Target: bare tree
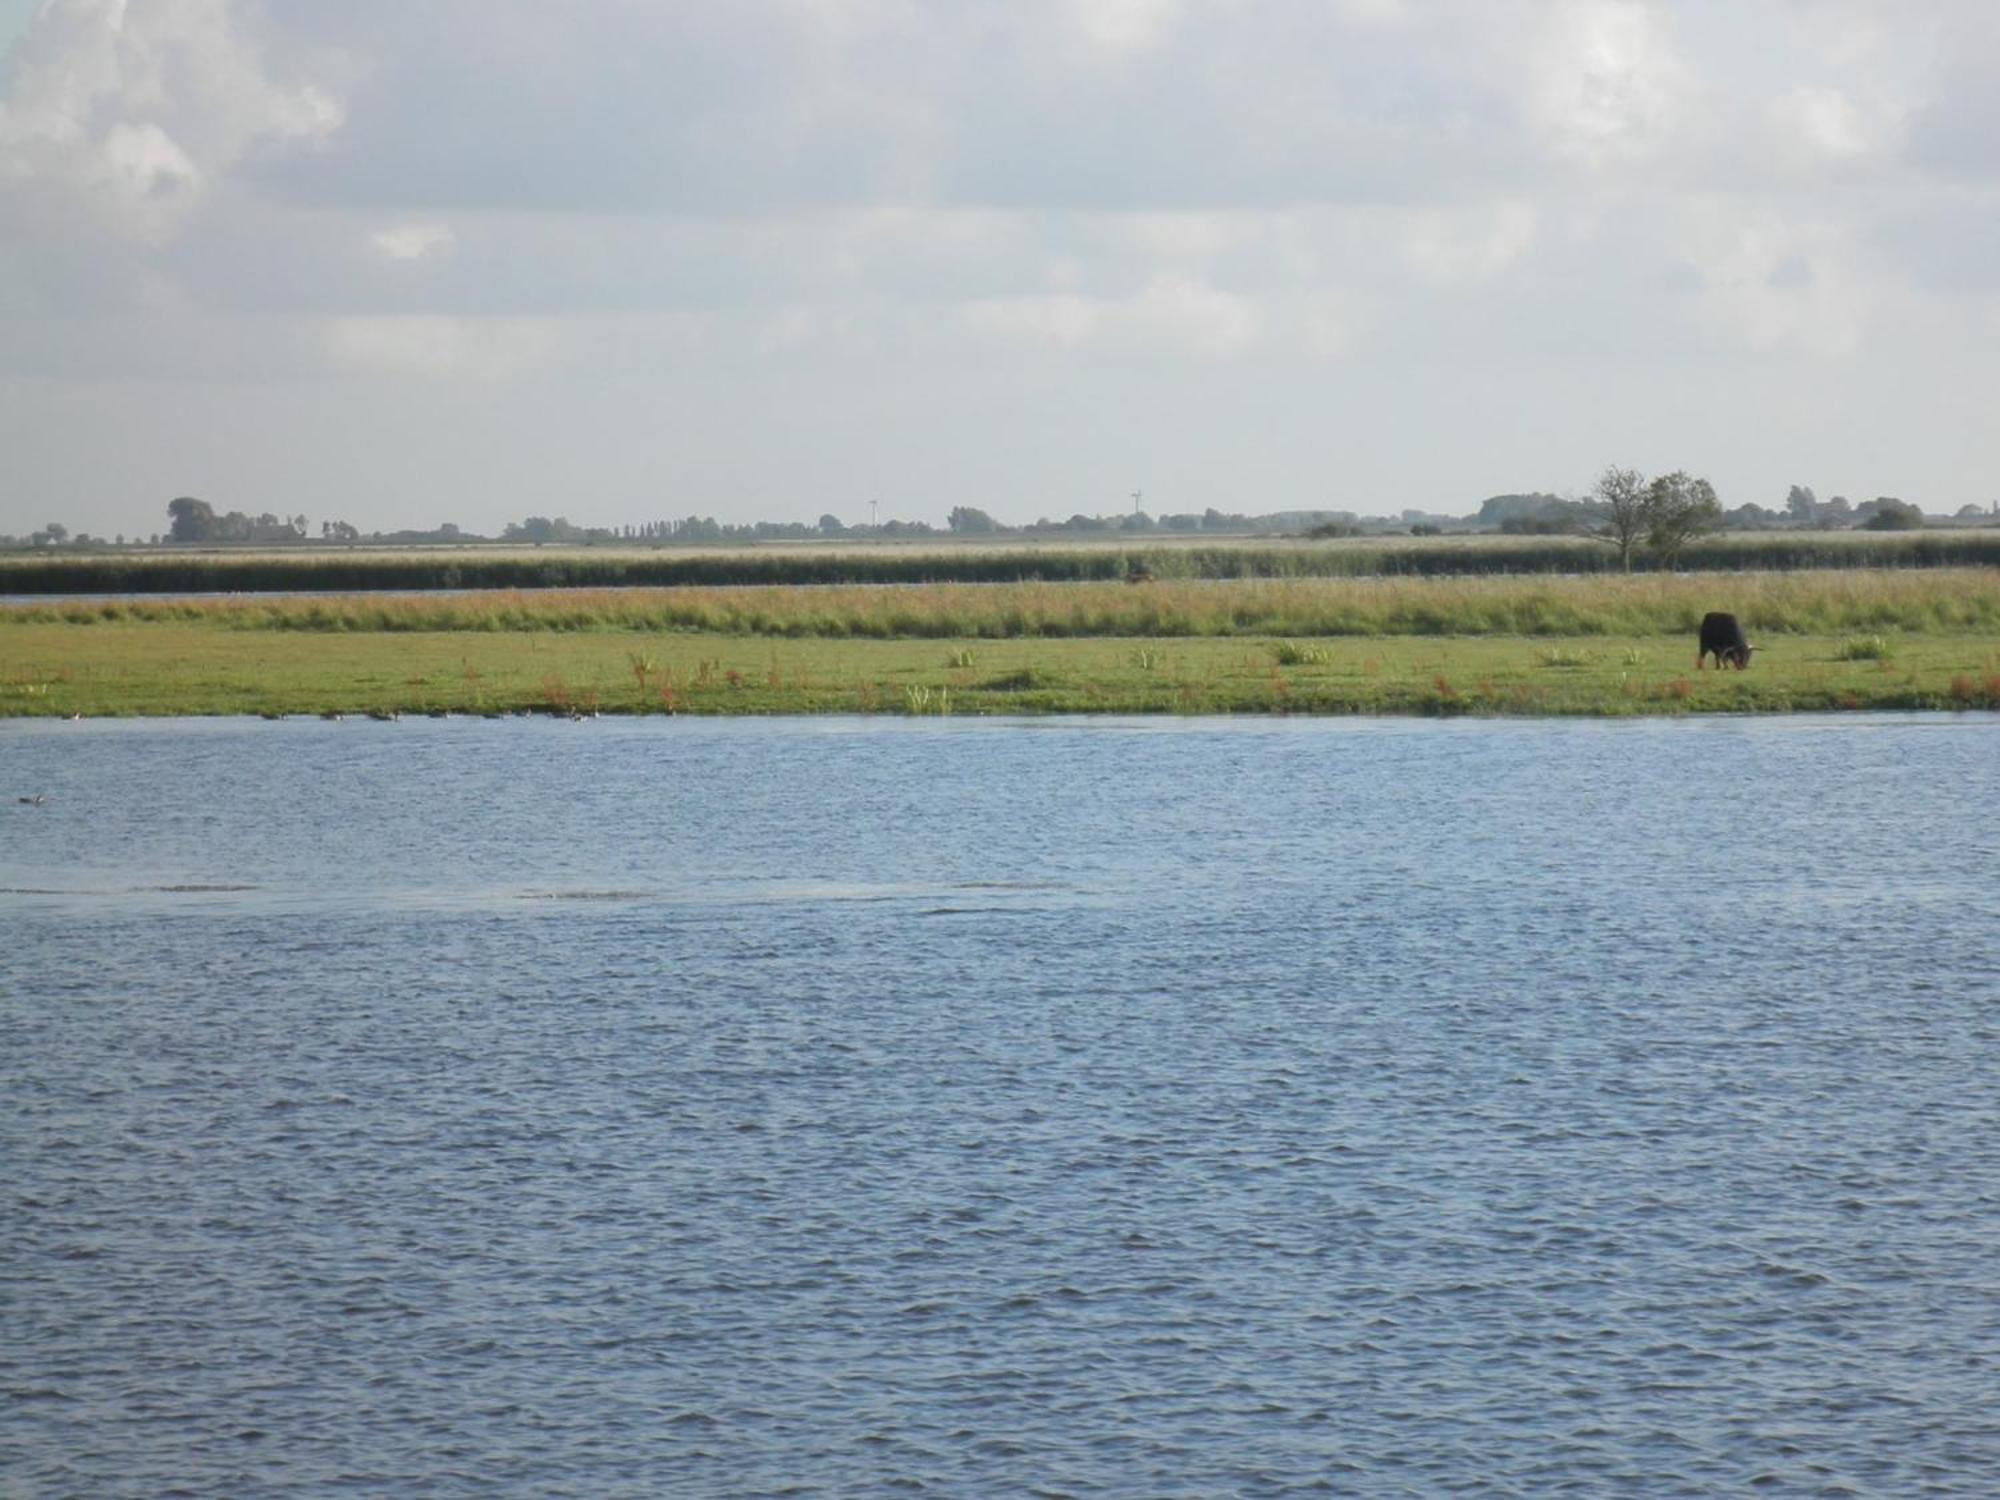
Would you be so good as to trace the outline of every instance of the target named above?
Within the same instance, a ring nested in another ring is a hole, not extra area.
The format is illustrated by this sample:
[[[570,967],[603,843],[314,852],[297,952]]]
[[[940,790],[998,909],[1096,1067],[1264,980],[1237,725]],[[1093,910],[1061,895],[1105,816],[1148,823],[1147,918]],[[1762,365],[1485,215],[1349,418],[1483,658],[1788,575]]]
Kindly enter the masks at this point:
[[[1644,490],[1644,507],[1647,517],[1647,540],[1670,567],[1688,543],[1721,527],[1723,516],[1715,491],[1707,480],[1693,478],[1681,470],[1655,478]]]
[[[1613,546],[1625,571],[1630,571],[1633,553],[1653,528],[1648,511],[1649,490],[1644,477],[1639,471],[1612,466],[1604,471],[1591,491],[1591,498],[1603,508],[1603,518],[1591,534]]]

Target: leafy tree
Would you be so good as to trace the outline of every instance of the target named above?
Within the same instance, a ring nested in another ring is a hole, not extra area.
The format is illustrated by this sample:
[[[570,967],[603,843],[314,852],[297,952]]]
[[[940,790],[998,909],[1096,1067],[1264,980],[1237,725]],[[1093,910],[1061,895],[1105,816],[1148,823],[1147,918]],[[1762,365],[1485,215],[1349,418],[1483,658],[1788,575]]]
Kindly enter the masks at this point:
[[[843,534],[846,528],[837,516],[830,513],[824,513],[819,519],[817,525],[819,530],[823,535],[834,536]]]
[[[1500,527],[1508,520],[1539,516],[1551,506],[1560,503],[1560,496],[1544,492],[1499,494],[1488,498],[1482,504],[1474,519],[1476,525]]]
[[[1670,566],[1690,542],[1721,527],[1723,510],[1708,480],[1694,478],[1681,471],[1656,477],[1646,488],[1644,502],[1648,541]]]
[[[1863,506],[1863,510],[1873,509],[1874,513],[1863,522],[1863,529],[1882,531],[1920,529],[1924,523],[1921,508],[1895,497],[1879,497],[1875,501]]]
[[[1736,529],[1766,529],[1782,521],[1784,517],[1778,513],[1751,501],[1726,512],[1723,519],[1725,526]]]
[[[976,534],[992,534],[1000,529],[997,522],[985,510],[958,505],[951,510],[948,517],[948,529],[955,534],[967,535]]]
[[[1809,487],[1794,485],[1789,490],[1786,505],[1787,511],[1794,519],[1803,523],[1809,523],[1814,520],[1819,508],[1814,491]]]
[[[69,535],[67,528],[60,523],[50,522],[43,529],[49,540],[53,544],[61,544]]]
[[[1640,471],[1611,466],[1605,469],[1591,491],[1591,498],[1599,506],[1601,518],[1593,535],[1613,546],[1618,555],[1621,568],[1629,572],[1634,551],[1653,529],[1650,501],[1651,491]]]
[[[214,539],[217,528],[217,519],[211,506],[199,499],[191,497],[180,497],[168,502],[170,522],[169,539],[176,542],[200,542]]]

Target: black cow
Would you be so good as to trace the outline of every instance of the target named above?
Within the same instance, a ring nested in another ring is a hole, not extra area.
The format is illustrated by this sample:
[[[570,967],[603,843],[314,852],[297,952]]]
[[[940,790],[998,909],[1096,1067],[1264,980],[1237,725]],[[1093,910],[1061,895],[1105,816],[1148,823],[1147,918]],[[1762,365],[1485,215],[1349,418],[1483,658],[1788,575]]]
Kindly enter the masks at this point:
[[[1704,668],[1708,655],[1715,655],[1718,669],[1732,664],[1740,670],[1748,667],[1752,653],[1756,648],[1747,642],[1741,625],[1732,613],[1710,612],[1704,616],[1700,625],[1697,670]]]

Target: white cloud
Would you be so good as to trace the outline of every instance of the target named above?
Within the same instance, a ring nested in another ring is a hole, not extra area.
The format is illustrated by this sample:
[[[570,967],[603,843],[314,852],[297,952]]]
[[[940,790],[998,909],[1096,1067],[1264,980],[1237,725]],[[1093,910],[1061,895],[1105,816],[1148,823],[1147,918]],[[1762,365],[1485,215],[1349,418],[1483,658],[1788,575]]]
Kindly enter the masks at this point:
[[[1122,55],[1152,51],[1166,44],[1180,15],[1180,0],[1067,0],[1067,20],[1081,38],[1092,47],[1109,54]]]
[[[117,194],[135,202],[156,201],[200,186],[200,172],[186,153],[160,127],[152,123],[134,124],[118,123],[106,132],[97,155],[98,181]]]
[[[1419,210],[1411,216],[1406,235],[1406,252],[1413,268],[1427,280],[1441,285],[1485,281],[1512,266],[1535,242],[1539,219],[1534,205],[1519,200],[1459,209]]]
[[[961,324],[972,333],[1008,342],[1069,350],[1094,349],[1112,353],[1163,352],[1204,359],[1225,359],[1248,353],[1264,339],[1265,316],[1256,299],[1224,291],[1191,277],[1169,274],[1156,277],[1130,296],[1093,298],[1072,294],[1044,294],[989,298],[975,301],[961,309]]]
[[[0,183],[18,195],[15,212],[36,230],[39,220],[75,211],[134,240],[156,240],[171,233],[202,193],[264,146],[325,139],[341,122],[342,108],[329,92],[309,82],[276,79],[243,8],[224,0],[49,0],[15,50],[7,96],[0,104]]]
[[[473,319],[421,315],[417,316],[358,316],[329,319],[324,326],[325,349],[337,363],[364,373],[501,382],[515,379],[545,367],[559,349],[560,331],[544,319]]]
[[[1410,0],[1333,0],[1333,9],[1342,20],[1357,27],[1391,29],[1409,25],[1414,17]]]
[[[399,225],[376,231],[369,236],[369,246],[380,258],[397,263],[422,262],[449,258],[457,246],[457,237],[448,225],[436,222],[420,222]]]
[[[1717,348],[1761,354],[1792,352],[1821,357],[1842,357],[1865,347],[1883,294],[1880,279],[1842,230],[1825,222],[1793,222],[1771,210],[1750,214],[1729,202],[1704,203],[1681,214],[1681,257],[1700,274],[1695,306],[1707,335]]]
[[[1884,107],[1869,108],[1843,90],[1820,86],[1802,86],[1784,91],[1771,102],[1769,111],[1778,152],[1796,164],[1847,166],[1886,159],[1901,147],[1901,122]]]
[[[1565,0],[1549,9],[1533,41],[1527,102],[1530,118],[1558,153],[1589,166],[1609,166],[1647,158],[1665,149],[1682,119],[1692,87],[1692,73],[1676,50],[1662,8],[1636,0]]]

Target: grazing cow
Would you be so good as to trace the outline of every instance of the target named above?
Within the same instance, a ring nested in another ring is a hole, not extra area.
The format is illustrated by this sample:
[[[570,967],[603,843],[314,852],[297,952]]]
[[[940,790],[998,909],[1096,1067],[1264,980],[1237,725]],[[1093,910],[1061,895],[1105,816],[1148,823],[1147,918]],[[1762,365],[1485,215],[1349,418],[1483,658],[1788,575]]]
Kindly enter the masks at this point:
[[[1700,625],[1697,670],[1704,668],[1708,655],[1715,655],[1718,671],[1726,665],[1733,665],[1740,670],[1747,669],[1754,646],[1748,643],[1739,622],[1732,613],[1710,612],[1704,616]]]

